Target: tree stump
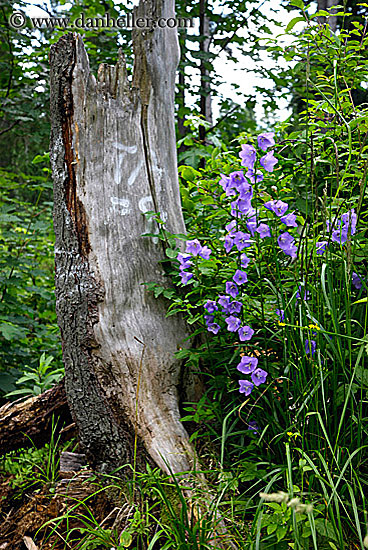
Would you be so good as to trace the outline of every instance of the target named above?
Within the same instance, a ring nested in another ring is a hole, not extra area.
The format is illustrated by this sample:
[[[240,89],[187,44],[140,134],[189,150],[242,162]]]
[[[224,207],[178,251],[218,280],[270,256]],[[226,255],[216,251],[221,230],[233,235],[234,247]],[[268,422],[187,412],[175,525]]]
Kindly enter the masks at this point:
[[[189,333],[184,322],[179,316],[166,317],[167,304],[162,297],[155,299],[142,283],[154,281],[166,287],[168,283],[159,262],[165,260],[164,247],[157,237],[142,237],[143,232],[158,233],[158,226],[144,215],[148,211],[158,212],[171,233],[185,233],[177,175],[174,119],[174,90],[179,51],[176,29],[157,28],[133,31],[135,61],[132,82],[128,80],[124,61],[121,57],[115,67],[101,65],[96,79],[91,73],[87,54],[80,36],[70,34],[63,37],[51,49],[51,159],[54,183],[55,272],[57,314],[62,340],[68,402],[79,431],[81,445],[91,464],[100,471],[106,471],[134,461],[135,433],[138,438],[138,461],[150,458],[167,473],[191,470],[194,453],[180,419],[179,400],[182,364],[173,356]],[[144,0],[135,11],[136,17],[174,17],[174,0]]]

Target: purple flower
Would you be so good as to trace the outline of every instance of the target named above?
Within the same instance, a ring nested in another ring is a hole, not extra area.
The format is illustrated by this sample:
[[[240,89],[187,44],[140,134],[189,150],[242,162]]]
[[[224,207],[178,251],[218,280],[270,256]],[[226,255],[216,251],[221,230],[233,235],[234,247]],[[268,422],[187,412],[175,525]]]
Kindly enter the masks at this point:
[[[253,187],[248,183],[246,182],[239,186],[238,189],[240,196],[240,198],[246,200],[251,200],[253,196]]]
[[[276,309],[276,313],[279,317],[279,321],[282,322],[283,322],[285,318],[284,311],[285,310],[280,309]]]
[[[205,246],[203,246],[199,254],[203,259],[208,260],[212,251],[211,250],[209,247]]]
[[[236,332],[238,329],[241,323],[240,319],[232,315],[225,319],[225,321],[228,325],[227,329],[231,332]]]
[[[260,159],[260,164],[264,167],[266,171],[270,172],[274,172],[273,171],[274,166],[278,163],[278,160],[274,157],[273,152],[274,151],[269,151],[265,156]]]
[[[312,340],[310,341],[307,339],[306,338],[305,345],[305,353],[308,354],[312,353],[310,354],[313,356],[316,350],[316,341]]]
[[[246,255],[244,252],[242,255],[241,253],[240,259],[241,263],[241,267],[245,268],[249,265],[250,261],[250,260]]]
[[[242,184],[247,182],[242,171],[236,171],[238,172],[233,172],[229,175],[231,183],[232,183],[235,188],[239,191]]]
[[[220,179],[219,183],[223,188],[225,192],[230,180],[231,179],[223,174],[219,174],[221,175],[221,179]]]
[[[234,244],[234,241],[228,234],[225,238],[224,247],[227,253],[229,253],[231,250]]]
[[[251,204],[250,199],[246,199],[238,198],[238,199],[232,202],[231,205],[231,214],[232,216],[237,218],[242,217],[242,215],[247,213],[251,207]]]
[[[218,302],[221,307],[228,313],[230,313],[230,296],[220,295],[218,299]]]
[[[294,237],[290,234],[288,232],[284,232],[280,234],[278,238],[278,243],[280,247],[282,249],[290,247],[290,246],[294,241]]]
[[[354,210],[354,208],[341,216],[342,221],[347,229],[349,228],[349,224],[351,227],[351,235],[354,235],[356,231],[357,219],[357,215]]]
[[[228,281],[230,282],[226,282],[225,288],[226,286],[226,293],[233,297],[235,299],[239,292],[238,286],[234,283],[236,282]]]
[[[198,256],[201,251],[202,247],[200,243],[196,238],[195,240],[189,241],[187,241],[186,248],[186,252],[191,254],[194,256]]]
[[[240,328],[238,332],[239,335],[239,339],[242,341],[250,341],[255,331],[248,326],[244,326]]]
[[[298,225],[296,222],[296,215],[292,213],[287,214],[287,215],[280,217],[280,221],[289,227],[297,227]]]
[[[214,315],[209,315],[205,314],[204,317],[205,323],[208,325],[212,324],[214,321]]]
[[[207,326],[207,330],[215,334],[217,334],[219,331],[220,330],[220,326],[216,323],[212,323]]]
[[[257,367],[258,363],[258,359],[256,357],[244,356],[242,358],[241,356],[241,361],[237,366],[237,370],[244,374],[249,374],[254,371]]]
[[[250,232],[253,237],[256,230],[257,224],[258,223],[251,221],[250,221],[246,223],[247,228]]]
[[[247,380],[239,380],[240,387],[239,390],[240,393],[244,393],[245,395],[246,396],[250,395],[254,386],[252,383]]]
[[[242,159],[241,164],[241,165],[250,169],[253,170],[256,158],[256,151],[254,147],[250,145],[246,144],[242,144],[242,149],[239,154],[240,158]]]
[[[270,237],[271,237],[271,234],[270,229],[268,225],[264,223],[261,223],[256,229],[256,230],[259,234],[261,238]]]
[[[254,172],[256,171],[252,170],[249,169],[245,175],[251,182],[252,183],[258,183],[264,180],[264,176],[260,171]]]
[[[308,290],[304,290],[304,295],[303,300],[308,301],[310,297],[310,292]],[[297,300],[301,298],[302,285],[299,285],[298,290],[296,294],[296,298]]]
[[[332,232],[331,240],[342,245],[343,244],[347,241],[348,233],[348,229],[345,225],[343,228],[337,229]]]
[[[360,276],[357,273],[353,272],[352,275],[352,283],[357,290],[360,290],[362,287],[362,280]]]
[[[257,434],[259,431],[259,427],[256,422],[257,421],[250,421],[248,424],[248,431],[250,431],[254,434]]]
[[[232,301],[229,305],[229,313],[233,314],[234,313],[240,313],[242,307],[242,303],[238,301]]]
[[[274,132],[265,132],[263,133],[258,135],[257,139],[258,145],[261,150],[266,151],[268,147],[274,146],[275,144],[274,136]]]
[[[254,384],[254,385],[258,386],[261,384],[266,382],[266,377],[267,379],[268,374],[267,372],[260,368],[257,368],[256,370],[252,372],[251,377],[252,381]]]
[[[233,277],[234,282],[238,284],[239,285],[246,283],[248,279],[246,272],[240,270],[236,270],[236,271]]]
[[[328,245],[328,241],[321,241],[317,243],[316,244],[316,253],[317,255],[321,255],[325,252]]]
[[[218,307],[215,301],[209,300],[208,300],[204,306],[204,307],[207,311],[207,312],[211,314],[218,310]]]
[[[188,272],[182,271],[180,271],[179,274],[181,277],[181,281],[183,285],[186,285],[189,281],[189,280],[193,278],[193,274]]]
[[[225,226],[225,228],[229,234],[229,235],[233,235],[236,229],[236,220],[232,220],[230,223]]]
[[[180,265],[180,269],[183,270],[191,266],[192,264],[192,263],[189,259],[192,257],[188,254],[184,254],[180,253],[177,256],[177,260],[179,261]]]
[[[239,251],[240,251],[247,247],[251,246],[250,238],[250,234],[239,231],[235,233],[234,238],[234,243]]]
[[[284,252],[287,255],[294,257],[296,256],[296,248],[294,245],[294,238],[288,232],[284,232],[279,235],[278,239],[278,243],[280,247]]]
[[[287,210],[289,205],[286,203],[280,200],[272,200],[265,203],[264,206],[268,209],[272,211],[279,217],[284,215]]]

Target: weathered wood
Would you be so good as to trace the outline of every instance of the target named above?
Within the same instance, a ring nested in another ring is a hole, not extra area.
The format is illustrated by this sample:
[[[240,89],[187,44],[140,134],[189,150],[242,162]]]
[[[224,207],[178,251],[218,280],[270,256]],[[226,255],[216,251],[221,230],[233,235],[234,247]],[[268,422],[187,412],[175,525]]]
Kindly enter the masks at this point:
[[[51,50],[51,158],[54,182],[54,212],[57,315],[62,337],[68,401],[79,430],[82,447],[92,464],[102,471],[133,461],[134,437],[138,434],[138,460],[144,451],[165,471],[179,472],[191,469],[193,453],[188,436],[180,421],[179,398],[182,365],[173,357],[189,333],[181,317],[165,317],[167,305],[164,298],[155,299],[142,284],[153,280],[166,287],[168,282],[159,263],[166,259],[162,243],[156,237],[142,238],[142,233],[157,233],[159,227],[143,215],[148,211],[158,212],[172,233],[183,233],[185,229],[181,211],[177,173],[174,122],[174,97],[175,73],[179,57],[176,29],[158,28],[133,31],[135,62],[132,83],[128,80],[124,60],[120,59],[115,67],[100,66],[97,79],[91,74],[81,36],[65,35]],[[136,17],[174,17],[174,0],[145,0],[135,9]]]
[[[56,434],[61,429],[63,425],[67,426],[72,420],[66,398],[63,381],[61,383],[49,390],[35,397],[32,397],[20,403],[7,403],[0,408],[0,456],[13,450],[24,447],[28,447],[32,444],[39,446],[49,442],[52,428],[53,416],[55,421],[59,418]]]

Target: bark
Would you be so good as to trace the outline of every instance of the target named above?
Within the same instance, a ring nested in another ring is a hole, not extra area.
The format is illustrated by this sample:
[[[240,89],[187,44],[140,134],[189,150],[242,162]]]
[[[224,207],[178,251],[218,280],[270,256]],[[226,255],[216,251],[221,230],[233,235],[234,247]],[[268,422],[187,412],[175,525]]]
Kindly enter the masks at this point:
[[[30,398],[20,403],[7,403],[0,408],[0,456],[6,453],[20,448],[29,447],[32,443],[37,446],[43,445],[50,441],[50,437],[54,419],[55,434],[64,426],[70,425],[72,421],[66,398],[63,382],[58,385],[38,396]],[[55,422],[59,419],[56,427]]]
[[[213,121],[212,112],[212,106],[211,89],[209,79],[209,72],[207,68],[208,60],[202,58],[200,66],[201,84],[200,112],[204,119],[212,125]],[[209,53],[210,37],[210,23],[209,18],[206,12],[207,4],[207,0],[200,0],[200,31],[199,29],[200,36],[205,38],[200,43],[200,51],[204,54]],[[201,126],[199,131],[200,133],[200,141],[205,142],[206,132],[205,128]]]
[[[124,60],[120,59],[115,67],[100,65],[97,81],[91,73],[87,56],[80,35],[64,35],[51,50],[51,159],[54,183],[55,272],[57,316],[62,338],[68,402],[78,428],[82,448],[92,465],[102,472],[134,461],[135,433],[138,439],[138,463],[150,458],[165,471],[181,472],[191,469],[194,455],[187,433],[180,422],[179,397],[182,366],[174,356],[188,334],[184,321],[179,317],[165,317],[167,306],[164,298],[155,299],[142,283],[153,281],[168,287],[160,262],[165,260],[164,249],[157,237],[142,238],[142,232],[158,233],[158,226],[143,215],[148,211],[158,212],[171,233],[183,233],[185,229],[181,211],[177,174],[174,120],[174,97],[175,73],[179,57],[176,29],[158,28],[133,31],[135,62],[132,83],[128,82]],[[174,0],[145,0],[136,9],[136,17],[174,17]]]
[[[318,6],[318,10],[327,10],[339,4],[339,0],[318,0],[317,2]],[[331,29],[331,30],[335,32],[337,27],[337,16],[331,15],[332,16],[328,17],[327,21]],[[320,17],[319,16],[318,21],[322,23],[326,22],[326,18],[324,17]],[[335,11],[330,12],[333,14],[334,12]]]

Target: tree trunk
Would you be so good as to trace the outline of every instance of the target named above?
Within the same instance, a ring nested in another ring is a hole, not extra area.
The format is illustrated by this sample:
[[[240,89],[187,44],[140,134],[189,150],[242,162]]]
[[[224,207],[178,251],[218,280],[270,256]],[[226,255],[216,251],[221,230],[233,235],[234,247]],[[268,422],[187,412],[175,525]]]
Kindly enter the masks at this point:
[[[179,399],[182,366],[174,356],[188,334],[184,321],[179,316],[165,317],[167,305],[162,297],[155,299],[142,283],[155,281],[163,286],[169,285],[159,263],[165,260],[164,248],[158,237],[141,237],[142,233],[158,233],[158,226],[143,215],[149,210],[159,213],[170,232],[184,233],[177,174],[174,122],[174,97],[175,75],[179,54],[176,29],[141,29],[133,32],[135,63],[132,83],[128,82],[124,60],[120,59],[115,67],[100,65],[97,81],[90,72],[88,58],[80,36],[68,34],[51,48],[51,159],[54,182],[55,274],[57,314],[62,338],[68,402],[79,431],[81,445],[92,465],[103,472],[134,461],[135,433],[138,439],[138,463],[150,458],[167,473],[191,470],[194,452],[180,420]],[[174,0],[145,0],[135,10],[136,17],[174,17]]]
[[[339,0],[317,0],[318,8],[318,10],[327,10],[339,4]],[[330,17],[328,19],[328,23],[331,29],[331,30],[335,32],[337,27],[337,16],[333,15],[333,14],[337,12],[333,10],[332,9]],[[320,17],[319,16],[318,21],[322,23],[326,22],[326,18],[324,17]]]
[[[59,434],[60,430],[64,429],[71,425],[72,420],[66,398],[64,387],[64,381],[41,394],[37,396],[31,397],[21,402],[7,403],[0,407],[0,456],[14,450],[21,448],[29,448],[31,445],[40,446],[44,445],[50,441],[51,433],[54,429],[54,439]]]
[[[200,112],[204,119],[212,125],[213,120],[212,115],[212,110],[211,89],[209,79],[209,72],[206,65],[208,61],[205,56],[209,51],[210,39],[210,28],[209,26],[210,22],[206,12],[207,0],[200,0],[200,28],[199,32],[202,39],[200,43],[200,50],[203,55],[200,66],[201,82]],[[204,127],[200,125],[200,140],[205,143],[206,131]]]

